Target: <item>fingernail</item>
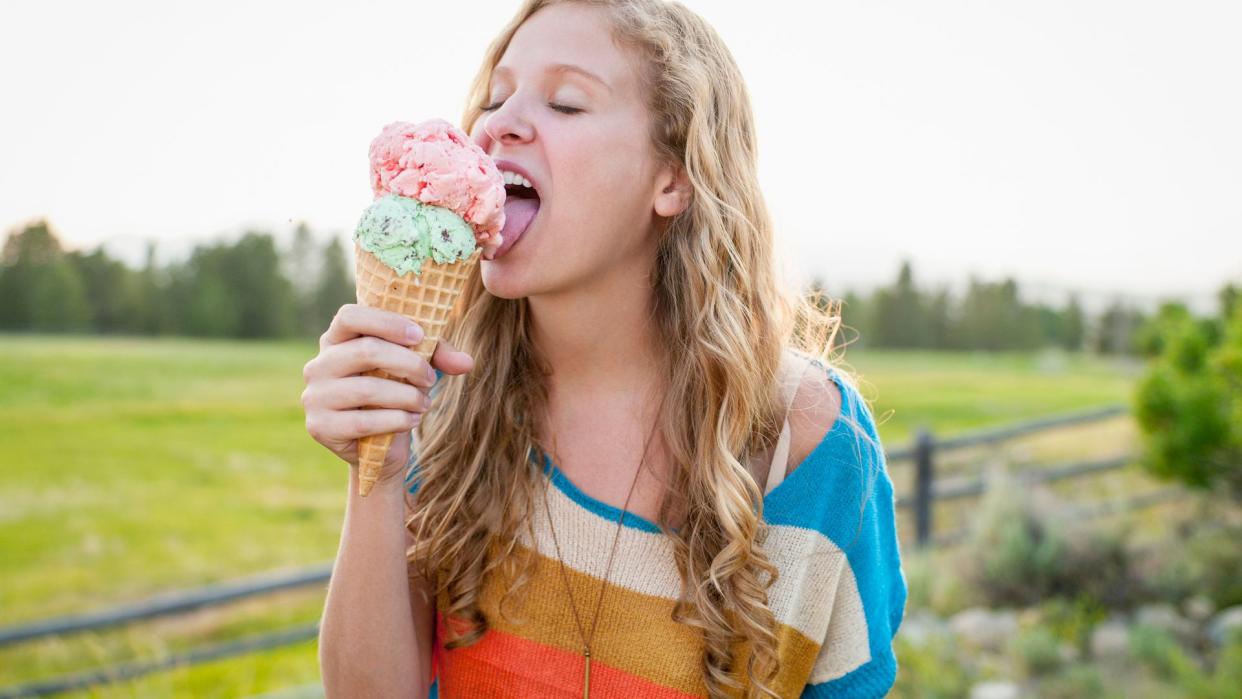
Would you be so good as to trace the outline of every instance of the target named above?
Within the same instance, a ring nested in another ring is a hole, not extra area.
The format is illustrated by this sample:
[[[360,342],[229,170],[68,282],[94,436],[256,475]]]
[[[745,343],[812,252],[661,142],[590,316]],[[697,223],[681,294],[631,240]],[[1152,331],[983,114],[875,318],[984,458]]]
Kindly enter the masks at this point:
[[[420,342],[423,338],[423,332],[421,328],[415,325],[407,326],[406,334],[407,340],[412,343]]]

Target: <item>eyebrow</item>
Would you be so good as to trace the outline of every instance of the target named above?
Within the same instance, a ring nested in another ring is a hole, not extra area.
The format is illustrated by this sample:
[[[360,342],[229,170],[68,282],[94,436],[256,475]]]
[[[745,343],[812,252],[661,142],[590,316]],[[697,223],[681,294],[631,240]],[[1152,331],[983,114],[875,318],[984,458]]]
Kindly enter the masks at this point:
[[[601,77],[577,65],[565,63],[557,63],[548,66],[545,71],[551,73],[575,73],[585,77],[594,81],[602,86],[611,93],[612,90],[608,83]],[[493,74],[511,74],[511,70],[505,66],[496,66],[493,70]]]

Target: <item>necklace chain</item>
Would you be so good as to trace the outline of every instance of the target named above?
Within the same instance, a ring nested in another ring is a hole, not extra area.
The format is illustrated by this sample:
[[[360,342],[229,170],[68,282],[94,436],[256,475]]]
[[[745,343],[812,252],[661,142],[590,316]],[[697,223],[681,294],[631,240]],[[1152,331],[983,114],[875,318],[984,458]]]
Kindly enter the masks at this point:
[[[585,699],[589,697],[590,677],[590,644],[598,624],[598,618],[611,569],[622,526],[622,522],[628,509],[628,505],[644,463],[646,455],[660,417],[664,402],[662,397],[658,412],[646,440],[641,457],[623,507],[617,521],[617,528],[597,600],[589,635],[585,632],[574,601],[571,587],[548,504],[547,493],[550,481],[543,488],[543,498],[549,527],[551,531],[563,580],[580,636],[583,640],[583,652],[585,661],[583,695]],[[555,432],[552,436],[554,455],[559,462],[560,456],[557,446]]]

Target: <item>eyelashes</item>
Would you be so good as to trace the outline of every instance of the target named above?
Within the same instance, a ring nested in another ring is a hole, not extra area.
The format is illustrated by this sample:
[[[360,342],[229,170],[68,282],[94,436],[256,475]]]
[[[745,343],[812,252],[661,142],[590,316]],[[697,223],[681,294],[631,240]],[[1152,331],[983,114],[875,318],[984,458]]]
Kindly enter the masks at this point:
[[[582,109],[549,102],[548,106],[556,111],[567,114],[575,114],[585,111]],[[484,112],[489,112],[499,108],[503,103],[503,101],[489,105],[480,107],[480,110]]]

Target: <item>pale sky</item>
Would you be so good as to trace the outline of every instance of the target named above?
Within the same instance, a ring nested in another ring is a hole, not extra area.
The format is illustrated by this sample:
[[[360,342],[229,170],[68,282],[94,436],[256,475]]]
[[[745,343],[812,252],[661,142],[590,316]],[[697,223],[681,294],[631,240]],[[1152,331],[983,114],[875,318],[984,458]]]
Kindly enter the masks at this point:
[[[1242,5],[1227,1],[831,2],[688,0],[725,37],[748,83],[759,126],[761,182],[775,219],[786,272],[803,281],[818,273],[834,292],[888,282],[907,256],[923,285],[1015,276],[1028,296],[1077,290],[1098,301],[1118,292],[1137,301],[1174,294],[1203,307],[1226,280],[1242,281]],[[156,238],[164,256],[180,256],[198,242],[237,236],[248,224],[287,237],[294,221],[346,237],[369,200],[366,153],[370,139],[389,121],[443,117],[457,124],[467,88],[487,44],[515,10],[517,2],[123,2],[6,1],[0,8],[0,128],[0,232],[45,215],[69,247],[89,249],[99,245],[137,265],[145,238]]]

